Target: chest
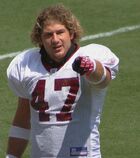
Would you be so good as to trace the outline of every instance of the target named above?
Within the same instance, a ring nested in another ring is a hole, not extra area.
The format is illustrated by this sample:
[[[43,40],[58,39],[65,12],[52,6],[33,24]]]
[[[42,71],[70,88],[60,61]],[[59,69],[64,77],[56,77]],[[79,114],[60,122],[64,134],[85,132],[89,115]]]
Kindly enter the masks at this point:
[[[39,77],[38,78],[35,83],[34,88],[31,94],[31,106],[34,110],[35,113],[39,114],[39,121],[43,122],[50,121],[50,120],[53,122],[55,118],[55,121],[68,121],[72,119],[72,114],[75,107],[81,95],[81,85],[80,76],[71,69],[69,68],[67,69],[60,70],[56,72],[48,73]],[[32,81],[34,80],[33,78]]]

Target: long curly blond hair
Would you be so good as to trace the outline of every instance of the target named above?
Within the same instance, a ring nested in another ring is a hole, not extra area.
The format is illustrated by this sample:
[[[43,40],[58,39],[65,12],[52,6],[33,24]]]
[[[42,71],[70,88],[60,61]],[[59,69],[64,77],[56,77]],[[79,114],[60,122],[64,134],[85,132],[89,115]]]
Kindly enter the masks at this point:
[[[43,28],[44,26],[53,20],[60,22],[63,25],[68,29],[69,33],[74,35],[74,38],[72,42],[76,43],[81,37],[83,30],[77,18],[73,15],[71,11],[63,5],[62,4],[58,4],[49,7],[42,10],[36,19],[36,21],[31,34],[31,41],[37,46],[41,47],[42,45],[41,37]]]

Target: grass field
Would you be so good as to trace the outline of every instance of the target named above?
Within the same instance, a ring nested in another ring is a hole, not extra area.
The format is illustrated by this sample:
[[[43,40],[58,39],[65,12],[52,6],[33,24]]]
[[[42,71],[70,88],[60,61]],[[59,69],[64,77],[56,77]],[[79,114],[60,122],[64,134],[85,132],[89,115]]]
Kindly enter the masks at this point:
[[[104,107],[100,129],[101,133],[101,147],[103,158],[140,158],[140,113],[139,115],[140,108],[140,83],[139,79],[140,73],[140,28],[135,30],[114,35],[110,37],[105,37],[81,42],[81,46],[90,43],[99,43],[110,47],[113,51],[120,59],[120,70],[117,79],[113,81],[110,86]],[[21,0],[0,0],[0,55],[23,50],[27,48],[35,47],[30,43],[30,33],[36,17],[41,8],[57,2],[61,2],[72,9],[81,22],[81,24],[85,30],[85,35],[91,35],[103,32],[108,32],[123,27],[136,25],[140,25],[140,1],[138,0],[98,0],[60,0],[27,0],[29,1]],[[0,158],[4,158],[6,147],[8,130],[17,105],[15,96],[8,88],[6,77],[6,69],[12,59],[13,58],[7,58],[0,61],[0,137]],[[22,158],[29,158],[29,147]]]

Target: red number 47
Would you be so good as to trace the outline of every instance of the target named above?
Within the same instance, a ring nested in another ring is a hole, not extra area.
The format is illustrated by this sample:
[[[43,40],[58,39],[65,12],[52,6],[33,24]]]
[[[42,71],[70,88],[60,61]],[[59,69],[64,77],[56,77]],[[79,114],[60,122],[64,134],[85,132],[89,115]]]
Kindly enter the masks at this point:
[[[69,78],[55,79],[54,87],[54,91],[61,91],[63,86],[64,87],[69,86],[70,88],[63,106],[59,113],[56,113],[56,121],[67,121],[72,120],[71,109],[73,104],[74,104],[76,97],[77,94],[79,89],[79,82],[78,77],[72,77],[74,78]],[[50,113],[45,112],[49,109],[49,103],[44,100],[45,90],[46,80],[39,80],[37,83],[35,88],[32,94],[31,106],[36,110],[39,111],[39,121],[43,122],[46,121],[50,121]]]

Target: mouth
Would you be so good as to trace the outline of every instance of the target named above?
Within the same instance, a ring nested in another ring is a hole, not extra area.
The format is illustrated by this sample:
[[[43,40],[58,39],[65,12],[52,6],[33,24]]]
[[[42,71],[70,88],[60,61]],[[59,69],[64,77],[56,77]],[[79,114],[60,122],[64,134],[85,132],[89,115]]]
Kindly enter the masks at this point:
[[[56,51],[54,52],[60,52],[62,49],[62,45],[56,45],[58,46],[54,46],[53,49],[54,50]]]

